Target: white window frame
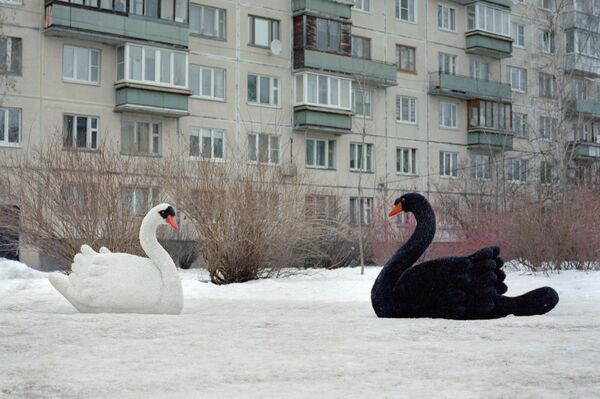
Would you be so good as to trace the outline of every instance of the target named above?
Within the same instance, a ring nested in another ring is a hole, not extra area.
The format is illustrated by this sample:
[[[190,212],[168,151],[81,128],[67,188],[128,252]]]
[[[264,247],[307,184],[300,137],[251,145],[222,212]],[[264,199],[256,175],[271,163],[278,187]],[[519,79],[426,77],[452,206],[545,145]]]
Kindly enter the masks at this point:
[[[23,0],[0,0],[1,5],[2,4],[15,5],[19,5],[19,6],[23,4]]]
[[[123,78],[116,82],[130,82],[181,89],[187,89],[189,86],[189,70],[188,53],[165,48],[160,48],[151,46],[127,43],[117,48],[117,53],[121,47],[124,55],[123,66]],[[137,47],[142,49],[141,62],[141,79],[134,79],[130,74],[130,51],[132,47]],[[184,57],[184,84],[175,84],[175,53]],[[154,51],[154,62],[155,80],[146,80],[146,51]],[[169,82],[162,82],[161,75],[161,71],[163,52],[168,53],[169,61]]]
[[[454,179],[458,178],[458,169],[459,155],[457,152],[443,151],[439,151],[440,161],[440,177]]]
[[[248,159],[249,163],[253,164],[272,165],[277,165],[281,162],[280,149],[281,141],[279,136],[271,134],[265,133],[255,132],[257,133],[249,133],[248,136]],[[267,136],[268,138],[267,158],[268,158],[266,162],[260,161],[260,136]],[[250,136],[254,136],[255,145],[254,148],[255,159],[252,159],[250,149]],[[274,141],[278,142],[274,145]],[[275,158],[274,154],[276,154],[276,161]]]
[[[539,8],[543,10],[550,11],[554,11],[555,5],[555,0],[539,0]]]
[[[225,101],[226,83],[226,70],[222,68],[210,67],[194,64],[190,64],[189,69],[190,76],[189,83],[189,87],[192,92],[192,97],[196,98],[219,101]],[[203,95],[203,76],[206,72],[210,74],[210,95]],[[216,88],[216,74],[218,73],[222,74],[223,88],[222,96],[218,96]],[[197,68],[198,93],[194,93],[194,88],[192,87],[192,81],[191,77],[196,71]]]
[[[513,22],[511,24],[511,37],[513,40],[513,47],[521,48],[525,48],[525,26],[521,24]]]
[[[556,134],[557,119],[549,116],[544,115],[540,115],[539,121],[539,125],[540,137],[543,139],[550,140],[554,138]]]
[[[415,97],[400,95],[396,95],[396,121],[399,123],[403,123],[407,124],[416,125],[418,120],[418,99]],[[403,119],[404,109],[408,106],[407,116],[408,114],[408,119]]]
[[[279,107],[280,103],[280,86],[281,80],[277,77],[249,73],[247,76],[247,88],[250,83],[250,77],[252,76],[256,77],[256,87],[255,91],[256,95],[256,101],[250,101],[249,89],[247,95],[248,104],[258,106],[264,106]],[[263,79],[268,79],[269,84],[268,95],[269,99],[268,103],[264,103],[260,101],[262,92],[261,91],[262,86],[259,82]]]
[[[528,164],[527,160],[523,159],[509,159],[507,162],[507,171],[506,178],[508,182],[521,184],[527,182],[527,170]]]
[[[65,113],[63,116],[63,135],[64,135],[66,127],[64,125],[66,117],[72,117],[73,119],[72,132],[71,130],[72,144],[69,146],[65,145],[65,138],[63,137],[63,148],[78,150],[97,150],[99,145],[100,122],[100,118],[96,116],[84,115]],[[86,147],[77,147],[77,120],[80,118],[86,118]],[[92,146],[92,138],[95,133],[96,140],[96,146]],[[93,127],[93,120],[96,120],[96,128]]]
[[[555,97],[555,79],[554,75],[549,74],[542,72],[538,72],[539,97],[543,98],[547,98],[551,99]]]
[[[512,123],[513,125],[512,130],[516,138],[527,138],[528,134],[527,130],[528,126],[527,121],[528,115],[524,113],[516,112],[512,112]]]
[[[21,37],[17,37],[3,36],[5,37],[0,37],[0,41],[4,41],[5,51],[6,51],[4,60],[0,60],[4,65],[0,69],[0,74],[3,74],[11,76],[22,76],[23,62],[23,41]],[[18,48],[20,50],[20,54],[13,54],[13,43],[19,43]],[[18,66],[18,71],[12,70],[13,58],[17,59],[19,63]]]
[[[0,141],[0,146],[5,147],[18,147],[21,145],[22,133],[22,109],[14,107],[0,107],[0,111],[2,119],[0,122],[0,128],[3,124],[3,129],[4,137]],[[9,131],[8,127],[10,126],[10,110],[16,110],[18,113],[18,138],[16,142],[12,141],[9,141]]]
[[[472,171],[471,176],[474,180],[483,181],[487,181],[491,179],[491,163],[489,155],[479,154],[473,154],[471,157],[471,169]]]
[[[418,9],[418,0],[395,0],[395,19],[403,22],[416,23],[418,17],[417,13]],[[407,14],[407,18],[402,18],[402,9],[406,9]],[[406,7],[402,7],[402,2],[406,2]]]
[[[438,52],[438,70],[440,74],[456,75],[457,55],[442,52]]]
[[[490,75],[490,62],[475,58],[469,58],[469,68],[470,78],[483,81],[489,81]],[[486,74],[482,77],[484,70],[483,65],[485,65],[485,70]]]
[[[437,7],[438,29],[443,31],[456,32],[456,8],[450,6],[443,3],[438,3]]]
[[[558,181],[557,177],[554,171],[553,165],[549,161],[542,160],[540,163],[540,185],[550,186],[556,184]]]
[[[351,221],[350,219],[352,225],[357,225],[360,223],[364,226],[368,226],[372,224],[373,197],[350,197],[350,213]]]
[[[316,138],[305,138],[305,166],[309,168],[328,169],[335,169],[335,140],[324,139]],[[318,155],[317,146],[318,143],[324,143],[324,165],[317,164]],[[309,163],[309,147],[308,142],[312,142],[312,156],[313,164]]]
[[[101,50],[97,49],[78,46],[68,45],[64,44],[63,47],[63,80],[66,82],[100,85],[101,79]],[[82,50],[86,50],[89,64],[87,74],[88,75],[87,79],[79,79],[76,75],[78,59],[77,54],[77,49]],[[73,76],[66,76],[66,48],[73,49],[73,53],[72,66]],[[92,65],[92,54],[97,54],[98,65]],[[92,80],[92,72],[93,68],[97,68],[97,80]]]
[[[417,175],[418,171],[418,167],[417,148],[397,147],[396,150],[396,173],[399,175]],[[405,168],[406,165],[409,168]]]
[[[449,102],[440,102],[439,109],[439,125],[441,128],[452,129],[457,129],[457,104]],[[450,113],[450,124],[446,125],[447,114],[448,110]]]
[[[554,54],[556,49],[555,44],[555,32],[548,30],[539,30],[539,49],[541,53],[546,54]]]
[[[349,148],[349,171],[373,172],[374,168],[374,145],[371,143],[367,143],[351,142]],[[354,167],[352,164],[354,160]]]
[[[122,186],[121,190],[122,212],[128,216],[143,216],[147,213],[149,208],[153,205],[159,195],[157,187]],[[147,202],[144,204],[140,204],[140,209],[137,209],[138,202],[136,200],[139,195],[142,195],[142,202]],[[132,207],[125,207],[129,204],[134,206]]]
[[[513,66],[507,66],[507,80],[511,87],[512,91],[523,93],[527,93],[527,69]],[[519,85],[513,85],[513,71],[517,71],[519,79],[518,80]]]
[[[372,12],[371,11],[372,3],[371,5],[372,0],[354,0],[354,2],[353,9],[356,10],[368,13]]]
[[[133,134],[133,143],[137,144],[139,126],[142,124],[148,124],[149,126],[148,132],[149,152],[134,151],[130,152],[123,149],[123,144],[121,144],[121,153],[125,155],[140,156],[158,156],[161,154],[162,146],[162,124],[155,122],[125,119],[121,123],[121,140],[123,140],[122,136],[123,134],[123,124],[129,123],[133,123],[134,127]],[[155,127],[158,126],[158,133],[155,132]],[[155,146],[155,138],[158,138],[158,142]]]
[[[225,9],[205,5],[192,3],[189,3],[190,11],[190,23],[189,25],[191,34],[196,34],[208,39],[219,40],[225,40],[227,31],[226,16],[227,14]],[[213,29],[218,34],[214,35],[205,33],[204,28],[204,18],[206,9],[212,9],[215,13],[215,17]],[[193,8],[198,8],[200,16],[200,25],[199,29],[195,29],[192,25],[191,17]]]
[[[294,75],[294,94],[295,105],[312,105],[322,107],[337,109],[342,109],[351,111],[352,107],[352,80],[345,78],[307,72]],[[327,78],[327,102],[324,104],[319,102],[319,97],[320,81],[319,77],[323,77]],[[310,76],[315,76],[316,82],[316,102],[311,102],[309,99],[308,86],[308,80]],[[337,105],[332,103],[332,80],[337,80]],[[342,106],[342,101],[344,98],[343,81],[347,86],[347,92],[345,93],[347,97],[347,106]],[[298,87],[298,79],[301,78],[302,88]],[[302,93],[302,99],[298,100],[298,93]]]
[[[318,220],[332,220],[336,219],[338,211],[337,202],[337,197],[334,195],[308,194],[305,197],[305,211],[307,218],[312,218]],[[322,210],[318,205],[323,205]]]
[[[471,4],[466,7],[467,13],[467,32],[476,31],[483,31],[511,38],[511,16],[509,10],[502,8],[493,6],[487,3],[479,2],[480,3]],[[470,23],[469,14],[473,17],[474,26],[470,27],[469,24]],[[500,15],[500,27],[495,26],[498,19],[497,15]]]
[[[209,160],[219,162],[225,162],[225,130],[212,128],[198,127],[192,127],[190,130],[190,145],[189,149],[190,155],[190,159],[195,160]],[[210,137],[210,157],[204,157],[203,153],[204,137]],[[221,155],[220,157],[215,154],[215,139],[218,139],[220,134],[221,142]],[[198,141],[198,155],[192,155],[193,146],[192,145],[192,137],[197,137]],[[209,135],[205,136],[206,132]]]
[[[253,15],[248,15],[248,45],[250,46],[262,48],[269,48],[270,44],[273,40],[279,40],[280,34],[279,30],[280,28],[280,21],[276,19],[269,18]],[[256,36],[252,33],[257,31],[255,26],[256,20],[262,20],[268,22],[268,36],[267,41],[269,42],[265,45],[256,43]]]
[[[373,95],[373,91],[371,90],[354,89],[353,94],[353,107],[352,109],[356,116],[360,117],[364,117],[368,119],[372,119],[373,109],[372,105]],[[356,106],[359,93],[362,100],[362,107],[363,111],[362,113],[357,111],[357,106]],[[368,113],[364,112],[365,108],[365,104],[368,104]],[[364,100],[367,99],[367,101]]]

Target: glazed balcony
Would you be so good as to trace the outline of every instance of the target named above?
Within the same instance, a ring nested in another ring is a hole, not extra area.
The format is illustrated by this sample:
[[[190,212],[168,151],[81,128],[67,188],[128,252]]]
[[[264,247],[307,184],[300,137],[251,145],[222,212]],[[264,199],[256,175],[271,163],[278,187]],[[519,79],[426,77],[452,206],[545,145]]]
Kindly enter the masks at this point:
[[[177,11],[173,8],[173,17],[168,20],[165,10],[163,17],[138,15],[130,12],[130,0],[115,0],[110,8],[103,8],[99,6],[103,2],[97,1],[98,6],[90,6],[76,4],[66,0],[45,0],[44,31],[47,35],[100,41],[104,43],[119,44],[129,40],[139,40],[184,48],[188,47],[189,26],[187,22],[187,0],[177,0],[172,3],[178,5]]]
[[[572,73],[582,75],[587,75],[600,76],[600,60],[596,58],[587,55],[575,53],[570,54],[565,54],[565,71],[568,73]]]
[[[349,2],[345,2],[329,0],[292,0],[292,9],[294,13],[313,13],[346,19],[351,19],[351,10],[352,4]]]
[[[389,63],[324,52],[308,49],[296,49],[294,60],[295,62],[294,69],[308,69],[325,72],[341,73],[349,75],[365,84],[380,87],[396,86],[396,65]]]
[[[434,72],[430,74],[430,88],[429,92],[434,95],[438,95],[468,100],[473,99],[488,99],[506,101],[511,101],[511,85],[489,80],[482,80],[460,75],[443,73],[444,72]]]
[[[511,150],[513,147],[513,133],[508,130],[486,128],[484,127],[469,127],[468,132],[468,141],[467,139],[468,148],[479,149],[488,149],[502,151]]]
[[[583,159],[600,159],[600,143],[586,142],[579,141],[577,142],[571,142],[569,145],[569,150],[571,151],[574,158]]]
[[[572,10],[564,12],[564,29],[580,29],[586,31],[597,32],[597,27],[600,26],[600,16],[576,10]]]

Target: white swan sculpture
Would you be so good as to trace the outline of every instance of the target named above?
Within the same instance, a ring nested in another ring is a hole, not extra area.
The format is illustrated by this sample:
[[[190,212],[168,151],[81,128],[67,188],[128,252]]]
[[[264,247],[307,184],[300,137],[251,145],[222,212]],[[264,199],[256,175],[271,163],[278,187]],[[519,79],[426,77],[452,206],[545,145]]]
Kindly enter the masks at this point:
[[[180,314],[183,307],[183,298],[182,285],[172,258],[156,239],[156,229],[163,224],[170,224],[174,229],[178,228],[173,207],[168,204],[160,204],[149,211],[142,221],[139,236],[141,246],[149,258],[123,253],[113,253],[103,247],[97,252],[87,245],[82,245],[80,253],[75,256],[71,274],[53,273],[49,275],[50,283],[81,313],[134,313],[157,314]]]

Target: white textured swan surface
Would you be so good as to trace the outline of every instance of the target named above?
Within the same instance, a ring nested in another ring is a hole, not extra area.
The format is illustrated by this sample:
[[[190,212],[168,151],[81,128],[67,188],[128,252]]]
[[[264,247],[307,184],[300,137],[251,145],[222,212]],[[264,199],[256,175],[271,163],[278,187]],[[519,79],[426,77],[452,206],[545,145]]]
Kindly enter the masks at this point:
[[[83,245],[80,252],[74,258],[71,274],[51,273],[49,279],[51,283],[73,306],[83,313],[141,313],[180,314],[183,307],[182,285],[173,261],[156,238],[156,228],[165,222],[158,212],[170,206],[167,204],[162,204],[153,208],[145,217],[140,230],[140,243],[149,258],[122,253],[112,253],[104,247],[97,252],[87,245]]]

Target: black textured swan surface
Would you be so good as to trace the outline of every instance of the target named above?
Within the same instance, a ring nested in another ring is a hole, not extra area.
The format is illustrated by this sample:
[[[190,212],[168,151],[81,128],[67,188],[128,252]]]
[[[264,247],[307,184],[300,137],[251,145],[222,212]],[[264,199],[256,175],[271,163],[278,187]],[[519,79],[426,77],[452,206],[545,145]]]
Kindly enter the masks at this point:
[[[555,307],[559,299],[555,290],[549,287],[539,288],[517,297],[507,297],[502,295],[508,290],[504,282],[505,274],[502,270],[503,262],[499,255],[499,247],[484,248],[469,256],[459,257],[444,257],[414,265],[433,240],[436,228],[435,214],[428,201],[421,194],[411,193],[398,198],[395,203],[397,211],[412,212],[416,218],[417,226],[412,236],[390,259],[384,266],[373,285],[371,293],[372,305],[378,317],[409,318],[424,317],[468,320],[473,319],[490,319],[504,317],[511,314],[519,316],[539,315],[546,313]]]

